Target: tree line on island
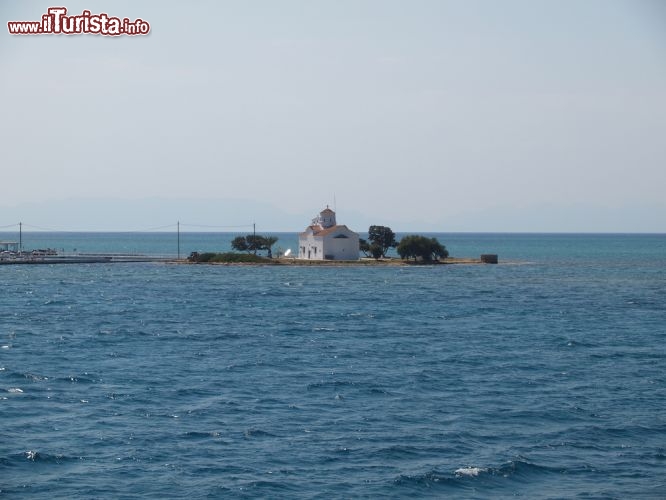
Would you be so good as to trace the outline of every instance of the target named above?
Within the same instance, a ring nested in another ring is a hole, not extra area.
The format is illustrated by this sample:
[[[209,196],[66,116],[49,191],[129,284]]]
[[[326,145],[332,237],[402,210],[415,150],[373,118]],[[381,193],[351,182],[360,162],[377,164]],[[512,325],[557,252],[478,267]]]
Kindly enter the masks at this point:
[[[218,253],[212,252],[206,252],[202,253],[196,252],[192,252],[188,258],[189,262],[206,263],[214,262],[225,263],[265,263],[268,259],[272,259],[272,247],[279,239],[274,236],[267,236],[252,234],[235,237],[231,243],[232,249],[238,252],[246,252],[246,254],[233,252]],[[258,256],[256,252],[267,250],[267,257]]]
[[[436,262],[449,256],[448,250],[434,237],[429,238],[421,235],[406,235],[398,242],[395,234],[390,227],[374,225],[369,227],[367,240],[360,238],[359,243],[360,251],[367,257],[371,257],[376,260],[387,258],[387,254],[391,248],[394,248],[401,259],[425,262],[425,263]],[[208,252],[204,253],[192,252],[187,260],[194,262],[259,262],[264,261],[263,257],[257,255],[257,251],[267,251],[267,259],[272,259],[272,247],[279,239],[274,236],[266,236],[254,234],[249,234],[245,236],[236,236],[231,243],[232,249],[238,252],[246,252],[247,255],[232,252],[222,253],[216,253]],[[277,257],[281,257],[280,251]]]
[[[278,240],[278,238],[274,236],[265,236],[253,234],[249,234],[245,236],[238,236],[232,240],[231,245],[234,250],[241,251],[245,251],[249,254],[252,253],[256,255],[257,251],[266,250],[268,258],[272,258],[272,247]]]
[[[447,258],[449,253],[444,245],[443,245],[434,237],[430,238],[420,235],[408,235],[404,237],[398,242],[394,233],[390,227],[373,225],[368,229],[368,240],[360,239],[360,250],[367,257],[372,257],[378,259],[387,257],[387,253],[390,248],[395,248],[399,256],[403,259],[421,260],[425,262],[437,261],[441,258]]]

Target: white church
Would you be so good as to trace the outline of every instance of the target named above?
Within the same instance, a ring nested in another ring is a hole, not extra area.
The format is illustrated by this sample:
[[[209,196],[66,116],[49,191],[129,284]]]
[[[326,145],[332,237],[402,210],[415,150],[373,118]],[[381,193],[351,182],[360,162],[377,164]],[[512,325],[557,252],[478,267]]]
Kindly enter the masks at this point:
[[[359,235],[351,230],[345,225],[337,225],[335,212],[327,206],[318,216],[312,220],[312,224],[299,234],[299,258],[311,260],[359,260]]]

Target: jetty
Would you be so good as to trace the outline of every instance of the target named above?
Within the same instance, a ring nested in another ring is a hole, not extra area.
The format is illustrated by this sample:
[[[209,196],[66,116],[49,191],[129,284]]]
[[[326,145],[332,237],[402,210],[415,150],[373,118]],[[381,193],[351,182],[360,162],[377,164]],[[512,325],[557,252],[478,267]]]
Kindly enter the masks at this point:
[[[64,264],[79,264],[112,263],[151,262],[167,262],[177,260],[172,256],[149,255],[141,254],[113,253],[88,253],[66,254],[62,255],[52,250],[37,250],[29,252],[12,252],[4,251],[0,253],[0,265],[41,265]]]

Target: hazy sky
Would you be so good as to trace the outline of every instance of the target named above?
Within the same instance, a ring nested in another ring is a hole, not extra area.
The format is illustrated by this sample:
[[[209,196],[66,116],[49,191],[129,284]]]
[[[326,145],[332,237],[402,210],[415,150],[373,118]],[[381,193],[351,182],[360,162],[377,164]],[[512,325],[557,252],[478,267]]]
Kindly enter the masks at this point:
[[[252,219],[275,230],[301,230],[323,206],[336,202],[340,221],[359,231],[368,223],[387,224],[397,230],[542,231],[666,231],[666,2],[659,0],[492,1],[399,0],[73,1],[61,2],[71,13],[92,12],[149,21],[152,32],[146,36],[57,35],[11,36],[6,21],[40,19],[53,2],[3,0],[0,4],[0,156],[0,227],[28,217],[32,223],[68,229],[121,229],[173,223],[176,218],[207,224],[242,224]],[[113,213],[114,204],[130,211]]]

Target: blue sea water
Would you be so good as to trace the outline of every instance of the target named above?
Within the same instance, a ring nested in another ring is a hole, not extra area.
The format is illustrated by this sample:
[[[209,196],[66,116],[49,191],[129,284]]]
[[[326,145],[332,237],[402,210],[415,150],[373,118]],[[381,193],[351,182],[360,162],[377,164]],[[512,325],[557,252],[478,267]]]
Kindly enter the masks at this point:
[[[389,267],[249,267],[131,263],[0,267],[0,496],[9,498],[254,497],[277,498],[394,498],[409,497],[494,498],[666,498],[666,235],[603,235],[437,234],[455,257],[498,252],[501,265]],[[25,244],[84,251],[174,253],[174,235],[45,233],[26,236]],[[181,234],[182,251],[226,249],[230,235]],[[295,234],[283,234],[278,244],[295,247]]]

